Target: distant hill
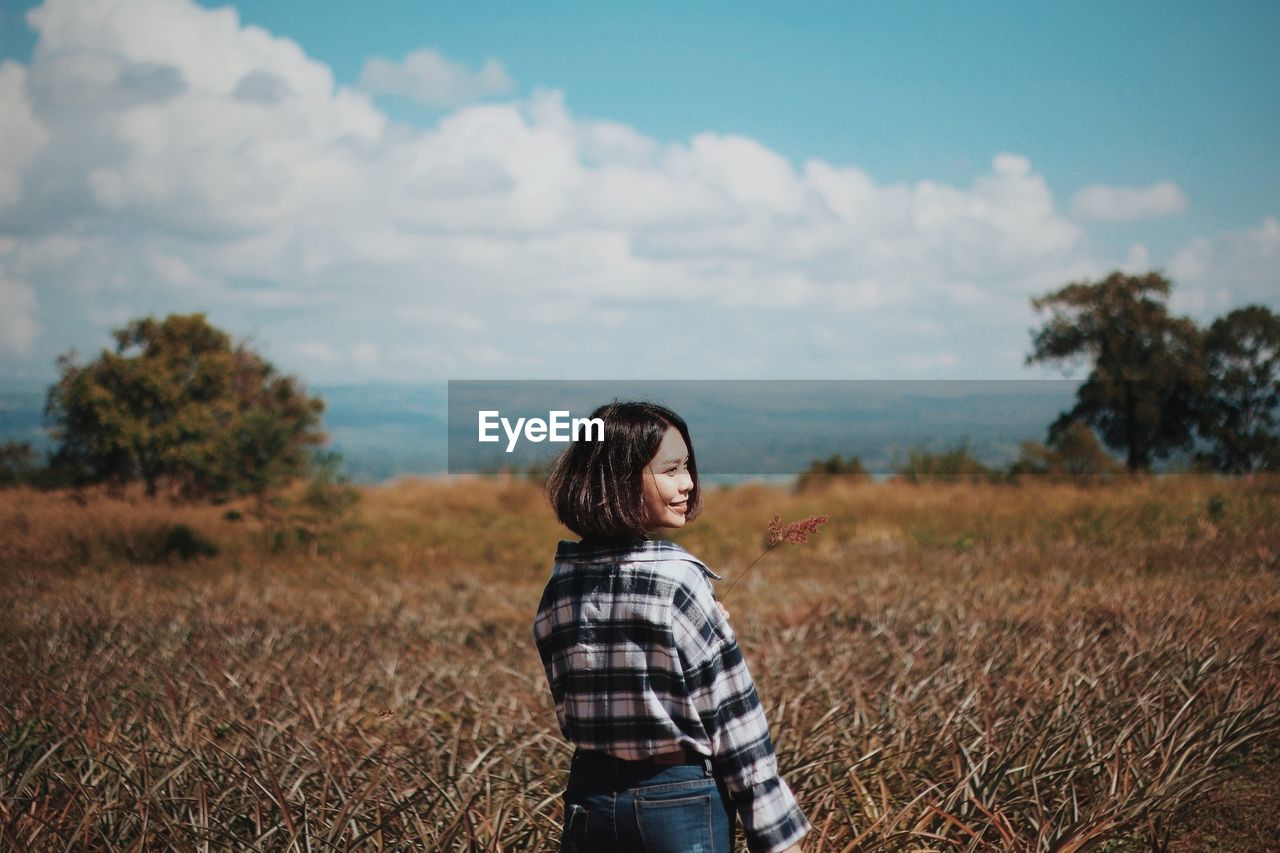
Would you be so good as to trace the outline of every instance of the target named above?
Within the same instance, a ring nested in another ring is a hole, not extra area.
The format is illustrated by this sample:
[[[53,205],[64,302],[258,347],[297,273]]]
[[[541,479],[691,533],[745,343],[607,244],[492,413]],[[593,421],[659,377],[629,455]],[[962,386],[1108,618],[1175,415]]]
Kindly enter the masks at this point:
[[[314,388],[325,402],[324,423],[330,437],[331,447],[343,455],[345,473],[358,482],[380,482],[400,475],[445,473],[447,466],[447,385],[442,382],[426,385],[351,385]]]

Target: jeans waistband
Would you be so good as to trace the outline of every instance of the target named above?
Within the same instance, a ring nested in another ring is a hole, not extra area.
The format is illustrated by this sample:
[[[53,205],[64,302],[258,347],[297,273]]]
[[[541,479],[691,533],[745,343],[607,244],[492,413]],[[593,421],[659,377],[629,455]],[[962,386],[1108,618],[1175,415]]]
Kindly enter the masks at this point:
[[[649,765],[660,766],[687,765],[702,765],[711,759],[686,746],[672,753],[666,753],[636,760],[621,759],[601,751],[581,749],[575,750],[575,757],[581,756],[581,760],[590,761],[604,764],[617,763],[624,767],[640,767]]]
[[[650,758],[638,760],[621,759],[600,751],[579,749],[574,752],[572,766],[577,773],[602,781],[609,780],[619,788],[631,787],[644,782],[656,775],[673,767],[685,765],[701,767],[707,777],[713,776],[712,760],[686,747],[679,760],[660,762]]]

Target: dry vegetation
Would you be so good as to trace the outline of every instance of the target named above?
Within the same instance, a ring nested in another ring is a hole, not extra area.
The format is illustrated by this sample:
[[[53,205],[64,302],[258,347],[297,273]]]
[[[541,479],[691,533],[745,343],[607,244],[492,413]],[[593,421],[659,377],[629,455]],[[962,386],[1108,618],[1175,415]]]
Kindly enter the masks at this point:
[[[443,484],[408,482],[365,492],[355,525],[316,546],[210,508],[18,491],[0,493],[0,591],[7,602],[1,626],[0,847],[7,849],[549,849],[557,843],[568,748],[560,739],[528,628],[560,530],[529,483],[510,480]],[[778,548],[725,601],[766,703],[784,770],[815,827],[809,850],[1019,850],[1276,849],[1280,751],[1280,517],[1277,485],[1182,478],[1088,489],[1059,485],[921,487],[851,483],[799,495],[757,486],[712,491],[704,517],[678,538],[730,577],[758,554],[769,518],[827,513],[832,521],[809,544]]]

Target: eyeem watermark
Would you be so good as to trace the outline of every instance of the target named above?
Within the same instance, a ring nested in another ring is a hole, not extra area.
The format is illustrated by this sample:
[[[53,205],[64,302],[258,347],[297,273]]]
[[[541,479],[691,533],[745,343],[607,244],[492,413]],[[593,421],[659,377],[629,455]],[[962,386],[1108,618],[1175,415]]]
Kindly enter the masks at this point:
[[[610,401],[647,400],[673,409],[688,423],[700,477],[794,477],[801,472],[823,468],[833,456],[857,461],[874,476],[889,476],[900,470],[914,452],[943,453],[961,446],[990,467],[1012,465],[1024,440],[1042,440],[1047,426],[1074,404],[1078,381],[1067,380],[448,380],[447,471],[453,475],[545,472],[573,437],[573,414],[586,416]],[[613,441],[598,426],[590,430],[592,440]],[[434,432],[424,424],[423,438],[434,436]]]
[[[604,437],[604,421],[599,418],[571,418],[568,410],[554,410],[549,412],[546,420],[539,418],[517,418],[514,425],[497,410],[480,410],[478,414],[478,440],[483,443],[493,443],[501,441],[497,431],[500,426],[507,437],[506,453],[512,453],[522,434],[526,440],[536,443],[548,440],[552,442],[587,441],[601,441]]]

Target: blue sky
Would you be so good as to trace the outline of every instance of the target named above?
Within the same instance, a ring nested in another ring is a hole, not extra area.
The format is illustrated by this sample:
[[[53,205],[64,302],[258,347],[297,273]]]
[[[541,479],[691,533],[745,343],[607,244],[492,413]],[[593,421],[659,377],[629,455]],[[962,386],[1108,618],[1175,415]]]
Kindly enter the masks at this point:
[[[574,110],[587,116],[625,121],[661,139],[682,140],[707,129],[750,136],[798,161],[811,157],[858,164],[885,180],[967,180],[999,150],[1015,150],[1038,162],[1052,163],[1051,184],[1066,191],[1094,182],[1151,182],[1173,174],[1200,181],[1215,210],[1248,218],[1264,215],[1280,189],[1280,172],[1272,164],[1280,123],[1280,4],[1239,2],[1212,9],[1199,2],[1034,4],[933,2],[768,4],[754,3],[554,4],[382,3],[373,14],[357,4],[273,2],[240,6],[242,19],[297,39],[313,55],[329,63],[340,81],[354,82],[369,55],[398,56],[428,45],[472,66],[492,56],[502,61],[523,92],[539,86],[564,90]]]
[[[31,4],[5,3],[0,21],[1,95],[18,116],[0,158],[0,378],[43,379],[57,352],[103,346],[109,327],[137,314],[199,309],[313,382],[477,377],[974,378],[1025,376],[1031,295],[1115,269],[1163,268],[1175,282],[1174,308],[1204,320],[1249,301],[1277,306],[1280,260],[1280,5],[1272,3],[980,4],[529,4],[266,2],[195,5],[187,0],[56,0],[25,22]]]
[[[369,55],[400,57],[425,44],[474,67],[490,57],[501,60],[523,93],[539,86],[563,90],[571,109],[588,117],[624,121],[659,139],[679,141],[706,130],[750,136],[798,163],[810,157],[858,165],[881,180],[967,182],[1001,150],[1030,157],[1055,190],[1066,195],[1088,184],[1149,184],[1172,176],[1195,201],[1182,231],[1195,224],[1242,226],[1274,213],[1280,192],[1280,108],[1280,4],[1257,2],[1211,8],[1200,2],[1031,4],[934,2],[773,4],[757,3],[554,4],[382,3],[372,15],[357,3],[259,2],[240,7],[242,19],[292,37],[333,68],[339,81],[354,82]]]

